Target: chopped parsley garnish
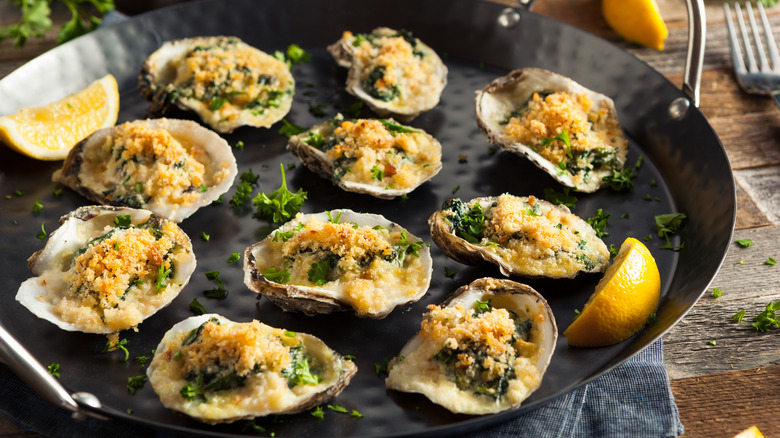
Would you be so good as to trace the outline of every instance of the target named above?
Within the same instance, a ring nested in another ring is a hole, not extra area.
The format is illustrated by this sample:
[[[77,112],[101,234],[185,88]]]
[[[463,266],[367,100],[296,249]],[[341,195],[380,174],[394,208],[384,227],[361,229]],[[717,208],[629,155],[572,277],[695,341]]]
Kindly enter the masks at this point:
[[[624,212],[620,217],[620,219],[629,219],[630,215],[630,213],[628,212]]]
[[[282,284],[290,281],[291,275],[287,269],[279,269],[275,267],[271,267],[263,271],[263,276],[270,281]]]
[[[164,261],[158,268],[158,276],[156,282],[156,289],[157,293],[161,292],[167,286],[164,282],[166,278],[170,276],[172,272],[172,268],[166,269]]]
[[[649,241],[653,239],[653,235],[651,234],[649,234],[642,238],[644,239],[641,240],[645,241]]]
[[[634,167],[637,171],[638,170],[642,167],[644,161],[644,157],[640,155],[637,159],[635,165],[634,163]]]
[[[138,356],[134,358],[139,365],[139,366],[144,367],[147,365],[150,359],[149,357],[145,356]]]
[[[227,103],[227,100],[222,98],[215,98],[210,101],[209,106],[210,111],[214,111],[218,110]]]
[[[444,273],[445,277],[452,279],[456,276],[457,272],[457,271],[451,269],[445,266],[444,269]]]
[[[548,201],[554,204],[567,206],[572,211],[575,207],[575,203],[577,202],[578,198],[570,193],[570,187],[564,187],[561,193],[549,187],[544,189],[544,198]]]
[[[203,240],[207,242],[210,240],[210,235],[204,232],[201,232],[201,235],[200,235]]]
[[[746,311],[745,310],[741,310],[739,311],[733,315],[732,314],[732,318],[735,322],[742,323],[743,323],[743,319],[746,313]]]
[[[194,387],[189,384],[187,384],[180,390],[180,394],[184,399],[189,400],[193,400],[197,397],[203,395],[198,388],[198,384]]]
[[[572,154],[570,140],[568,131],[564,129],[561,133],[554,137],[550,138],[541,138],[540,141],[544,147],[549,147],[553,142],[557,141],[561,141],[565,146],[566,154],[570,159],[574,156]]]
[[[56,378],[60,379],[60,367],[59,363],[51,363],[47,368],[49,374]]]
[[[459,192],[460,186],[460,185],[455,186],[452,190],[452,194],[455,194],[458,190]]]
[[[316,285],[323,285],[329,281],[327,277],[331,267],[331,263],[330,259],[325,259],[318,262],[312,263],[310,270],[308,272],[308,280]]]
[[[653,199],[649,194],[645,194],[647,195],[644,195],[643,199],[646,201],[652,201]]]
[[[56,187],[52,189],[52,192],[53,196],[57,197],[61,197],[63,194],[63,189],[61,188]]]
[[[364,417],[364,415],[355,410],[352,410],[350,414],[351,417],[357,420]]]
[[[342,212],[339,212],[337,216],[334,218],[331,213],[331,211],[326,211],[326,214],[330,223],[338,224],[342,215]]]
[[[350,412],[345,408],[343,406],[337,405],[327,405],[327,408],[335,412],[346,414]]]
[[[474,306],[475,313],[474,314],[475,316],[492,310],[491,300],[489,298],[488,300],[483,302],[484,301],[477,300]]]
[[[631,190],[635,187],[632,179],[636,177],[636,174],[631,167],[627,167],[620,171],[612,168],[612,174],[603,177],[602,180],[608,182],[612,190],[617,191],[626,191]]]
[[[362,101],[357,101],[352,103],[349,107],[344,109],[343,112],[347,117],[354,118],[358,118],[362,111],[364,104]]]
[[[651,325],[655,323],[657,319],[657,316],[655,312],[651,312],[648,316],[647,322],[646,323],[647,325]]]
[[[776,264],[776,260],[774,258],[770,257],[768,257],[768,259],[763,263],[770,266],[774,266]]]
[[[131,216],[129,215],[119,215],[114,218],[114,224],[118,227],[130,227],[132,224]]]
[[[449,219],[456,235],[471,243],[476,243],[480,241],[486,228],[485,223],[486,219],[482,205],[478,201],[469,209],[458,199],[454,199],[446,202],[444,208],[452,210],[453,214]]]
[[[207,192],[208,190],[208,188],[205,183],[202,183],[200,187],[200,192]]]
[[[295,194],[291,192],[287,189],[284,165],[280,164],[282,179],[281,187],[267,195],[264,192],[259,194],[252,200],[257,209],[256,216],[260,218],[271,219],[276,223],[283,223],[288,221],[294,217],[300,210],[305,199],[307,199],[307,192],[300,188]]]
[[[240,255],[239,253],[233,251],[227,260],[227,263],[235,263],[239,261],[241,256]]]
[[[237,185],[236,192],[230,201],[230,205],[235,209],[242,207],[246,201],[252,198],[252,191],[253,189],[252,184],[245,181],[242,181]]]
[[[242,172],[239,177],[240,181],[248,183],[252,185],[256,185],[258,181],[259,177],[259,175],[255,174],[254,173],[250,167],[247,172]]]
[[[255,420],[252,420],[245,423],[241,430],[243,432],[263,433],[266,432],[266,429],[260,426],[255,423]]]
[[[714,288],[713,291],[713,298],[717,299],[718,298],[722,296],[722,290],[719,288]]]
[[[716,341],[715,340],[711,340],[707,342],[709,343],[707,344],[714,346],[716,345]]]
[[[146,383],[147,379],[147,375],[141,375],[133,377],[129,377],[127,387],[128,390],[132,395]]]
[[[14,193],[17,197],[21,197],[24,196],[25,193],[23,191],[19,190],[15,190]]]
[[[35,236],[39,239],[43,239],[46,238],[47,234],[44,227],[45,224],[43,222],[41,225],[41,231]]]
[[[585,221],[592,226],[596,233],[597,237],[607,237],[611,234],[605,230],[607,225],[608,220],[611,216],[611,213],[606,213],[601,209],[597,209],[594,214],[594,217],[590,218]]]
[[[619,248],[614,245],[615,244],[610,244],[609,249],[610,257],[616,257],[619,252]]]
[[[312,56],[299,46],[295,44],[290,44],[287,48],[286,54],[288,59],[293,65],[298,64],[302,62],[309,62]]]
[[[322,381],[322,377],[312,371],[310,359],[301,347],[293,347],[289,349],[292,360],[290,366],[282,371],[282,375],[287,378],[288,387],[292,388],[299,385],[317,385]]]
[[[219,271],[208,271],[204,273],[206,277],[217,284],[217,288],[207,290],[203,291],[204,295],[208,298],[225,299],[229,292],[225,289],[224,284],[220,277]]]
[[[114,351],[118,349],[123,351],[125,355],[124,359],[125,363],[129,358],[129,352],[125,346],[128,341],[124,338],[118,341],[109,341],[106,345],[101,352],[107,352]]]
[[[287,337],[296,337],[297,335],[297,333],[292,331],[285,331],[284,334]]]
[[[223,195],[219,195],[219,197],[213,201],[212,202],[211,204],[214,205],[219,205],[223,203]]]
[[[687,225],[687,216],[682,213],[671,213],[655,216],[656,229],[659,237],[665,239],[667,242],[658,249],[669,249],[675,251],[684,248],[684,242],[681,242],[680,246],[674,248],[669,239],[678,232],[684,231]]]
[[[378,168],[378,164],[375,164],[371,169],[372,175],[372,179],[379,180],[377,181],[382,181],[384,176],[384,172]]]
[[[241,140],[238,140],[234,146],[234,148],[239,149],[239,150],[244,148],[245,145],[243,141]]]
[[[657,187],[658,184],[656,180],[650,180],[650,186],[653,187]]]
[[[307,144],[314,147],[318,149],[322,149],[325,144],[325,137],[317,133],[312,132],[305,137],[303,141]]]
[[[382,363],[375,363],[374,365],[377,376],[381,376],[382,373],[386,374],[388,371],[387,367],[389,363],[389,361],[386,357],[385,359],[383,359]]]
[[[301,133],[307,130],[303,127],[299,126],[287,121],[286,119],[282,119],[283,125],[278,132],[283,135],[284,135],[288,138]]]
[[[410,128],[393,122],[388,120],[384,120],[380,119],[379,121],[384,125],[387,130],[391,132],[391,134],[402,133],[420,133],[421,131]]]
[[[771,329],[780,327],[780,320],[777,316],[777,310],[780,310],[780,300],[774,303],[769,302],[762,313],[754,317],[752,325],[758,332],[766,332]]]
[[[739,239],[741,240],[736,240],[736,243],[740,246],[746,248],[751,246],[755,243],[750,239]]]
[[[36,200],[33,205],[32,212],[37,215],[38,214],[40,213],[43,207],[42,203],[40,201]]]
[[[202,315],[208,313],[204,307],[197,299],[198,298],[193,298],[193,299],[189,304],[189,308],[192,313],[197,316]]]
[[[317,406],[311,413],[311,415],[321,421],[324,419],[324,415],[325,413],[322,407],[321,406]]]

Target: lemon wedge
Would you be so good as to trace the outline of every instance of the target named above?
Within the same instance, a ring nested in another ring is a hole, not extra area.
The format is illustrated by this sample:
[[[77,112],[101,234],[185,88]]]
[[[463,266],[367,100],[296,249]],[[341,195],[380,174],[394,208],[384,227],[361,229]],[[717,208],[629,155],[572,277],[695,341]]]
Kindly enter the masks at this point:
[[[746,429],[734,436],[734,438],[763,438],[764,436],[755,425],[747,429]]]
[[[602,0],[602,14],[609,26],[619,35],[625,39],[657,50],[663,50],[665,40],[668,35],[668,31],[654,0]]]
[[[65,158],[72,147],[88,135],[101,128],[113,126],[117,121],[119,106],[119,95],[116,79],[110,74],[93,82],[86,88],[59,101],[40,107],[28,107],[12,115],[0,117],[0,140],[13,149],[27,156],[42,160],[61,160]]]
[[[563,333],[571,346],[589,347],[613,345],[628,338],[640,330],[657,307],[660,295],[660,275],[654,258],[645,245],[633,238],[627,238],[621,246],[619,252],[585,305],[581,313]]]

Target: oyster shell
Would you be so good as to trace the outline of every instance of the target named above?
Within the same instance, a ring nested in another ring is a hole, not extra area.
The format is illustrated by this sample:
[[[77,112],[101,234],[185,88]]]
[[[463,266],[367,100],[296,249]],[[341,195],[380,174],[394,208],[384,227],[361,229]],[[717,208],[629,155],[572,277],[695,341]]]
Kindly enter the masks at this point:
[[[299,214],[291,221],[283,225],[263,240],[247,248],[244,255],[244,282],[252,290],[261,294],[286,311],[295,311],[312,315],[352,309],[360,316],[382,319],[397,306],[419,300],[427,291],[432,273],[432,260],[429,249],[422,240],[409,233],[400,226],[379,215],[360,213],[345,209],[315,214]]]
[[[77,144],[69,153],[61,168],[54,173],[52,179],[65,185],[91,200],[100,203],[148,209],[158,215],[177,222],[182,221],[203,206],[208,205],[229,190],[238,172],[235,158],[228,143],[214,132],[192,121],[171,119],[151,119],[130,122],[111,128],[98,130]]]
[[[477,124],[491,143],[503,149],[525,156],[563,185],[582,192],[594,192],[608,184],[603,178],[623,169],[628,149],[628,142],[619,123],[613,101],[609,97],[585,88],[571,79],[536,67],[512,71],[506,76],[496,79],[477,93],[475,101]]]
[[[476,198],[464,203],[459,199],[446,200],[441,210],[434,212],[428,220],[433,241],[445,254],[462,263],[472,265],[484,260],[497,265],[504,275],[521,275],[533,277],[573,278],[580,272],[605,272],[609,263],[609,250],[589,224],[572,213],[566,206],[553,204],[534,197],[520,197],[504,194],[497,197]]]
[[[346,387],[358,368],[353,362],[345,359],[327,346],[323,341],[309,334],[291,332],[268,326],[257,321],[238,323],[216,314],[206,314],[186,319],[174,325],[164,336],[147,371],[149,381],[163,404],[168,408],[182,412],[200,421],[213,424],[226,423],[273,414],[291,414],[303,411],[332,399]]]
[[[84,206],[60,218],[60,227],[51,234],[44,248],[33,254],[28,260],[29,267],[35,276],[23,282],[15,298],[35,315],[56,325],[63,330],[107,334],[135,327],[145,319],[170,303],[187,284],[196,266],[196,261],[189,238],[175,223],[152,214],[149,210],[102,206]]]
[[[558,330],[552,310],[542,296],[529,286],[508,280],[482,278],[458,289],[442,308],[431,304],[418,333],[409,340],[397,357],[389,363],[386,385],[390,389],[423,394],[432,401],[455,413],[472,414],[488,414],[516,408],[539,387],[556,346]]]
[[[169,104],[173,104],[184,110],[194,112],[207,124],[220,133],[228,133],[241,126],[269,127],[284,117],[290,110],[293,98],[295,83],[288,65],[272,56],[255,48],[232,36],[214,36],[189,38],[166,42],[146,59],[139,77],[139,88],[144,99],[152,101],[151,114],[156,115],[163,114]]]
[[[398,124],[391,119],[384,120],[368,119],[347,120],[337,117],[290,138],[287,148],[300,158],[308,168],[347,191],[369,194],[379,198],[390,199],[410,192],[436,175],[441,169],[442,146],[435,138],[421,130]]]
[[[404,30],[399,31],[384,27],[375,28],[370,34],[353,35],[350,31],[345,32],[340,40],[327,47],[338,64],[349,69],[346,85],[346,90],[363,101],[379,116],[390,116],[407,123],[422,112],[430,110],[438,104],[442,92],[447,82],[447,68],[434,50]]]

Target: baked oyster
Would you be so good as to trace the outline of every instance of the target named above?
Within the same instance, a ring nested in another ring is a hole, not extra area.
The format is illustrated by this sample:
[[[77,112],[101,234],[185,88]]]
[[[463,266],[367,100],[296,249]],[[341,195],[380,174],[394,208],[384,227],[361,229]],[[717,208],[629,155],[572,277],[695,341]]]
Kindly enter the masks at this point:
[[[148,209],[158,215],[179,223],[203,206],[208,205],[229,190],[238,172],[235,158],[228,143],[214,132],[192,121],[169,119],[150,119],[125,123],[115,127],[98,130],[79,143],[70,151],[61,168],[54,173],[52,179],[65,185],[91,200],[97,203]]]
[[[339,116],[290,138],[287,148],[300,158],[308,168],[347,191],[369,194],[379,198],[390,199],[410,192],[436,175],[441,169],[442,146],[435,138],[421,130],[398,124],[391,119],[384,120],[370,119],[345,120]]]
[[[406,122],[410,121],[422,112],[430,110],[438,104],[442,92],[447,82],[447,68],[434,50],[413,36],[411,32],[380,27],[367,34],[359,34],[355,35],[348,31],[344,32],[340,40],[327,48],[339,65],[349,69],[346,85],[346,90],[363,101],[379,116],[388,116]]]
[[[291,221],[283,225],[263,240],[247,248],[244,255],[244,282],[252,290],[264,296],[284,310],[301,312],[312,315],[352,309],[360,316],[382,319],[397,306],[419,300],[428,289],[432,273],[432,260],[428,246],[403,228],[379,215],[355,212],[345,209],[313,214],[299,214]]]
[[[582,192],[593,192],[609,184],[604,178],[622,170],[627,156],[628,142],[619,123],[613,101],[609,97],[585,88],[571,79],[537,67],[512,71],[506,76],[496,79],[477,93],[475,101],[477,122],[479,127],[491,143],[503,149],[525,156],[563,185]]]
[[[448,256],[462,263],[472,265],[484,260],[497,265],[504,275],[520,275],[532,277],[573,278],[580,272],[604,272],[608,266],[610,256],[607,247],[588,223],[570,212],[566,206],[553,204],[533,196],[523,197],[503,194],[497,197],[481,197],[465,202],[456,198],[444,202],[442,209],[433,213],[429,220],[433,242]]]
[[[219,133],[228,133],[241,126],[269,127],[284,117],[290,110],[296,83],[286,63],[231,36],[214,36],[189,38],[166,42],[146,59],[139,77],[139,88],[144,99],[152,101],[151,115],[161,115],[171,103],[184,110],[195,112],[204,122]]]
[[[205,314],[186,319],[176,324],[166,333],[156,349],[154,357],[147,371],[149,381],[165,407],[187,414],[200,421],[213,424],[230,422],[274,414],[291,414],[303,411],[332,399],[344,389],[357,370],[356,365],[329,348],[323,341],[309,334],[292,332],[268,326],[257,321],[238,323],[216,314]]]
[[[557,338],[557,326],[551,309],[542,296],[529,286],[508,280],[482,278],[458,289],[443,306],[430,305],[423,319],[420,330],[402,349],[399,355],[389,363],[386,385],[390,389],[423,394],[432,401],[455,413],[472,414],[488,414],[516,408],[538,388],[555,349]]]
[[[173,222],[157,216],[148,210],[103,206],[84,206],[60,218],[60,228],[51,233],[45,247],[32,255],[27,263],[35,276],[22,283],[15,298],[34,314],[68,331],[109,334],[136,327],[142,321],[170,303],[187,284],[197,264],[189,237]]]

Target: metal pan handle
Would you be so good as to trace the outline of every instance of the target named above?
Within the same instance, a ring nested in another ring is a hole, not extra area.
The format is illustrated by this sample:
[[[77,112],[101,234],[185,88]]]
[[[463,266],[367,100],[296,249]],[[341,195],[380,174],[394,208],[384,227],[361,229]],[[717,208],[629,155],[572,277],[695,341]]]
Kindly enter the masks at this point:
[[[16,374],[24,380],[41,396],[55,405],[73,412],[74,418],[81,419],[86,415],[101,418],[103,416],[96,415],[82,408],[74,398],[78,398],[84,403],[98,408],[100,403],[91,394],[83,393],[77,393],[71,396],[64,388],[6,329],[1,323],[0,325],[0,357]],[[98,405],[94,406],[96,401]]]
[[[706,20],[703,0],[686,0],[686,4],[688,16],[688,44],[683,79],[682,91],[692,102],[695,107],[699,107],[701,74],[703,68],[706,34]]]

